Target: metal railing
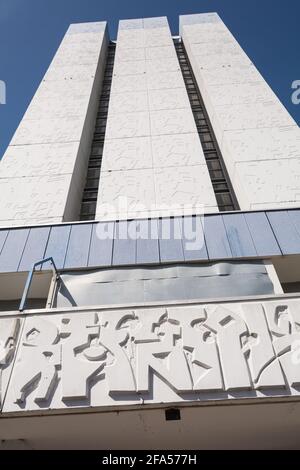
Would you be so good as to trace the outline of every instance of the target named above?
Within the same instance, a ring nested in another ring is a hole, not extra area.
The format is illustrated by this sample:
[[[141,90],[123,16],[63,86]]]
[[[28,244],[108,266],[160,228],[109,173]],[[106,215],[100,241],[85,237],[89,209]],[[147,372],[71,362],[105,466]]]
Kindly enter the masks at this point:
[[[33,265],[31,269],[28,274],[28,275],[24,289],[19,308],[20,313],[21,312],[25,310],[27,298],[32,282],[34,274],[35,271],[37,267],[49,262],[52,266],[52,269],[55,276],[57,282],[60,278],[60,276],[55,264],[55,263],[52,257],[49,257],[35,263]]]

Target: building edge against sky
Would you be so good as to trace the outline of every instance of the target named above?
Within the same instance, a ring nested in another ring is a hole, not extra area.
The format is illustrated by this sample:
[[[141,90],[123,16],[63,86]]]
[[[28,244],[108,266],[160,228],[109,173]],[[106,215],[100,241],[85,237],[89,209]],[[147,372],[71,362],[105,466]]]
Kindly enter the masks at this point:
[[[300,130],[216,13],[180,16],[178,37],[172,37],[166,17],[120,20],[116,42],[109,39],[106,22],[71,24],[0,164],[0,449],[202,448],[299,448],[300,398],[300,207],[299,194]]]
[[[118,207],[119,198],[127,198],[129,218],[136,217],[167,215],[166,208],[172,204],[176,215],[182,214],[182,205],[202,206],[205,212],[218,212],[218,207],[176,53],[166,18],[143,20],[121,21],[118,33],[110,95],[98,196],[97,219],[103,218],[103,205]],[[25,114],[1,162],[0,171],[2,194],[0,205],[1,226],[64,222],[79,220],[81,201],[97,109],[96,103],[101,91],[108,42],[106,22],[71,25],[43,80]],[[290,208],[299,206],[299,128],[267,84],[218,16],[214,14],[180,16],[180,33],[232,185],[240,208],[244,210]],[[126,218],[121,210],[119,218]]]

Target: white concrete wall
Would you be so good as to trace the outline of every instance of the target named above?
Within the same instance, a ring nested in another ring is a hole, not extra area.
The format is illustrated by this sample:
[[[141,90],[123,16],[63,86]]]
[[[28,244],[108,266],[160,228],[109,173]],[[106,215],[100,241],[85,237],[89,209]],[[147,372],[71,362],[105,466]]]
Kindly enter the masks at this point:
[[[26,224],[77,220],[80,208],[80,203],[90,149],[102,78],[107,45],[106,22],[98,23],[75,24],[70,26],[47,72],[21,122],[0,164],[0,224],[9,226]]]
[[[211,120],[231,179],[240,205],[241,209],[255,209],[278,208],[299,206],[300,198],[300,131],[297,125],[216,13],[180,16],[180,32]]]
[[[90,308],[38,310],[32,311],[30,315],[19,316],[15,313],[1,313],[0,318],[1,361],[0,366],[0,421],[11,413],[23,414],[30,412],[50,414],[58,410],[68,412],[79,408],[83,411],[93,408],[103,411],[121,409],[131,406],[148,406],[230,403],[240,400],[250,400],[255,403],[265,399],[276,401],[280,398],[299,400],[300,392],[299,344],[300,334],[298,330],[300,299],[287,295],[261,298],[257,297],[207,303],[192,302],[183,304],[167,303],[136,307],[95,306]]]
[[[119,28],[104,150],[97,209],[97,218],[103,218],[103,205],[107,204],[119,212],[120,218],[125,217],[124,209],[117,210],[121,198],[127,198],[130,218],[145,216],[145,210],[151,210],[151,215],[169,214],[169,205],[175,205],[177,214],[182,214],[182,204],[205,205],[206,211],[218,211],[217,206],[199,138],[166,17],[119,21]],[[108,218],[112,218],[111,209],[107,213]]]

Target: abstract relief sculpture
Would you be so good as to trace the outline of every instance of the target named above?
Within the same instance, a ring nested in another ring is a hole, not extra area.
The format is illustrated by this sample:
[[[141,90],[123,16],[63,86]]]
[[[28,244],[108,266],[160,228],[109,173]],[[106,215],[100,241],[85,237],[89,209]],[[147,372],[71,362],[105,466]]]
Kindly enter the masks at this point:
[[[4,411],[15,411],[24,409],[57,408],[84,406],[109,406],[114,405],[252,397],[298,394],[300,385],[300,322],[300,305],[298,301],[291,300],[282,305],[277,302],[207,305],[127,310],[62,313],[26,318],[21,340],[5,404]]]
[[[20,329],[20,319],[1,319],[0,322],[0,410],[1,410],[3,401],[9,378],[16,349],[17,341]]]

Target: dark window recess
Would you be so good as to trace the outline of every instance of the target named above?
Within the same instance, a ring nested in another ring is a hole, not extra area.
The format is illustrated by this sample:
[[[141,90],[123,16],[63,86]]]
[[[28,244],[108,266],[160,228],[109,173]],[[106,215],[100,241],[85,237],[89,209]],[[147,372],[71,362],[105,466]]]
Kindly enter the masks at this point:
[[[216,197],[217,203],[220,211],[229,211],[238,210],[239,208],[223,159],[214,134],[204,103],[187,56],[183,43],[175,39],[174,43],[190,102],[201,143],[208,168],[210,177]]]
[[[111,86],[115,53],[116,43],[109,43],[108,50],[101,95],[99,99],[99,103],[92,146],[88,164],[87,175],[81,205],[80,216],[80,220],[95,220],[99,184],[104,142],[107,120],[108,109]]]

